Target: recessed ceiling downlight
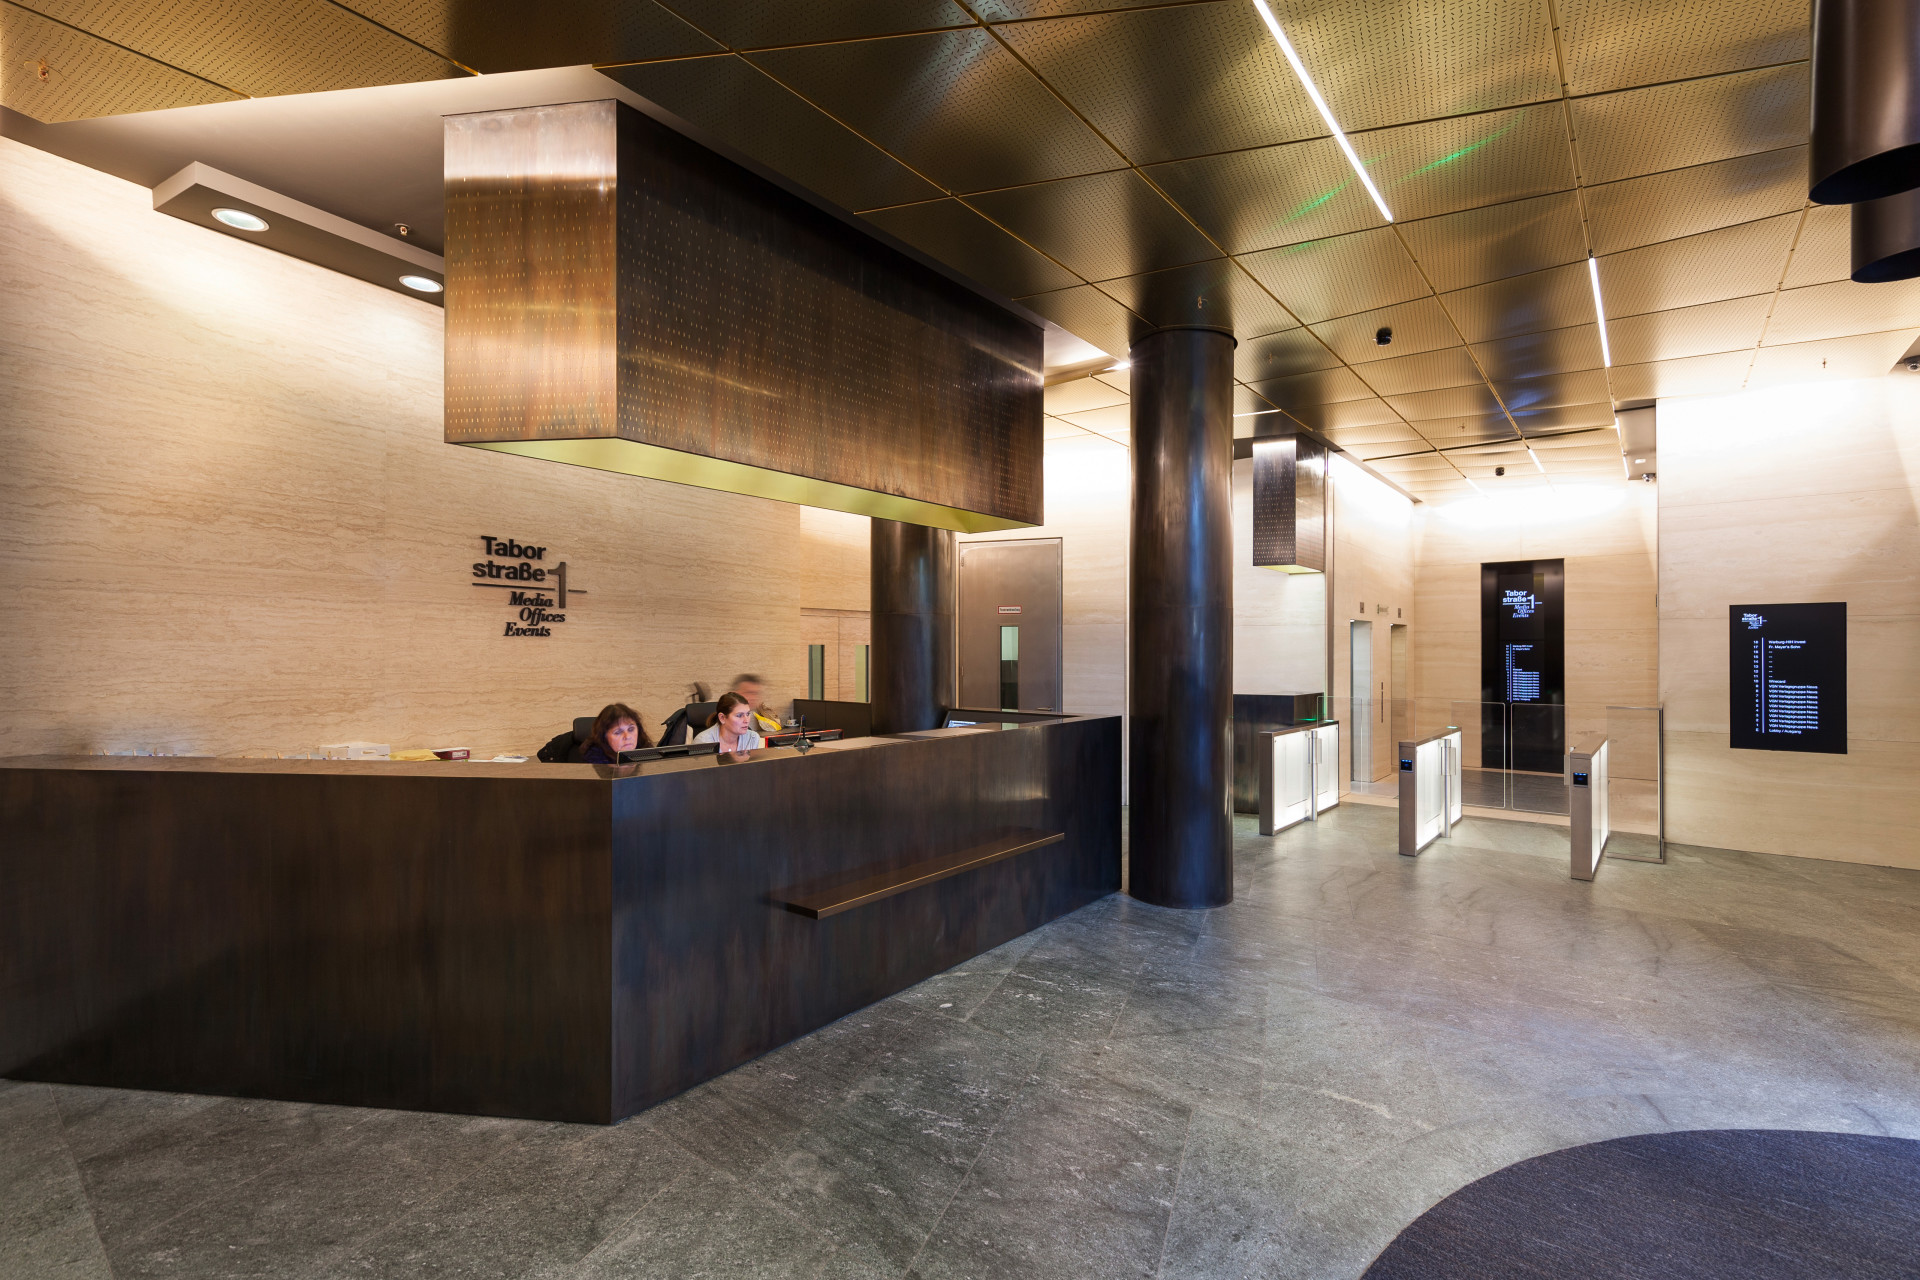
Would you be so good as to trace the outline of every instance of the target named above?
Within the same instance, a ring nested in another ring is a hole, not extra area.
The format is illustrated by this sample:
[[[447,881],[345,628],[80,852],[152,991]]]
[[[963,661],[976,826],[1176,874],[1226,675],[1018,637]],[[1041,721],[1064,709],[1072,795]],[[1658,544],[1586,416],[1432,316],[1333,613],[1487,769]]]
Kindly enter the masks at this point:
[[[252,213],[232,208],[218,208],[213,210],[212,215],[216,220],[232,228],[248,232],[261,232],[267,230],[269,224],[262,218]]]
[[[437,293],[442,292],[444,287],[441,283],[429,277],[413,274],[399,276],[399,281],[407,288],[424,293]]]

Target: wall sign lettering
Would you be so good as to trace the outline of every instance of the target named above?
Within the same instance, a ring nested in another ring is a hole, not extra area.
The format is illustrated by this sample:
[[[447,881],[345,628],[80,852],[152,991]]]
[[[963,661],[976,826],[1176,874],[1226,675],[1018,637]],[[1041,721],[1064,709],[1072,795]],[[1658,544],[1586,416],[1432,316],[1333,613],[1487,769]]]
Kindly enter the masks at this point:
[[[553,626],[566,623],[570,597],[588,594],[581,588],[570,585],[566,561],[546,562],[547,547],[484,535],[480,537],[487,559],[472,563],[473,586],[508,591],[507,606],[515,612],[505,621],[503,637],[551,637]]]
[[[1729,727],[1731,748],[1847,754],[1847,647],[1845,602],[1729,605],[1730,673]]]

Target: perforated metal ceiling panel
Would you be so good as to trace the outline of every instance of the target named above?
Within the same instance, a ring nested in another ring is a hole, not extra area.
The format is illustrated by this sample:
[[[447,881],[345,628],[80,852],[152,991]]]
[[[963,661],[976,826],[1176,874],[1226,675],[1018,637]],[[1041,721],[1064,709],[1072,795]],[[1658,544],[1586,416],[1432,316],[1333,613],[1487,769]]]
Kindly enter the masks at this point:
[[[1597,323],[1589,323],[1543,331],[1473,345],[1469,350],[1491,378],[1502,380],[1537,377],[1551,374],[1601,368],[1603,360]]]
[[[1354,364],[1460,345],[1461,338],[1437,298],[1430,297],[1313,325],[1312,330],[1339,358]],[[1376,342],[1376,334],[1381,327],[1392,328],[1392,344],[1383,346]]]
[[[476,71],[490,73],[597,63],[602,65],[721,52],[724,46],[699,32],[652,0],[544,0],[535,8],[517,0],[347,0],[345,7],[402,36]]]
[[[1297,321],[1234,261],[1222,258],[1140,275],[1102,281],[1099,287],[1127,306],[1150,326],[1204,325],[1230,328],[1240,334],[1257,335],[1294,327]]]
[[[1609,395],[1607,373],[1599,368],[1586,371],[1496,382],[1495,387],[1509,412],[1520,422],[1547,409],[1607,402]]]
[[[1554,103],[1379,129],[1356,136],[1352,141],[1398,219],[1411,220],[1571,188],[1574,181],[1560,105]]]
[[[1782,291],[1761,345],[1773,346],[1866,332],[1873,333],[1920,327],[1920,279],[1864,286],[1848,280]]]
[[[1697,305],[1704,302],[1768,292],[1777,286],[1783,275],[1800,217],[1797,212],[1601,257],[1598,271],[1609,318]]]
[[[1295,329],[1240,342],[1235,351],[1235,376],[1243,382],[1252,383],[1326,368],[1339,364],[1339,359],[1306,328]]]
[[[1584,259],[1587,251],[1581,224],[1580,202],[1575,192],[1564,193],[1504,203],[1450,215],[1401,224],[1397,230],[1435,288],[1443,292]]]
[[[1381,227],[1343,236],[1293,245],[1241,257],[1245,267],[1302,321],[1311,323],[1407,301],[1430,293],[1426,283],[1391,227]]]
[[[1585,184],[1597,184],[1759,152],[1803,145],[1807,137],[1809,78],[1806,66],[1797,64],[1573,100],[1571,110]]]
[[[1470,344],[1527,333],[1568,327],[1593,318],[1591,288],[1585,264],[1557,267],[1445,294],[1444,302]]]
[[[1909,327],[1890,332],[1849,336],[1793,344],[1764,346],[1756,353],[1747,386],[1756,387],[1831,378],[1859,378],[1880,376],[1888,372],[1912,340],[1913,330]]]
[[[1784,281],[1784,287],[1789,289],[1851,278],[1851,206],[1813,206],[1808,209],[1798,243]]]
[[[699,30],[735,49],[837,41],[971,25],[972,17],[950,0],[667,0],[667,6]]]
[[[1363,378],[1376,394],[1383,396],[1403,395],[1420,391],[1481,384],[1483,380],[1479,369],[1465,346],[1439,350],[1372,362],[1364,367]]]
[[[1798,210],[1805,203],[1807,183],[1807,149],[1801,145],[1589,188],[1585,196],[1595,253],[1607,254]]]
[[[969,196],[968,204],[1088,281],[1108,280],[1217,257],[1215,247],[1134,171],[1125,169]]]
[[[240,94],[0,0],[0,102],[34,119],[48,123],[235,100]],[[46,79],[40,78],[39,63],[47,65]]]
[[[1636,85],[1675,81],[1806,58],[1809,54],[1810,7],[1807,0],[1559,0],[1559,13],[1566,50],[1569,87],[1577,95]]]
[[[1345,428],[1397,423],[1401,421],[1391,408],[1381,401],[1372,398],[1315,405],[1305,405],[1286,411],[1295,419],[1312,430],[1333,431]]]
[[[1076,276],[997,227],[956,199],[946,199],[876,211],[865,215],[870,222],[930,256],[1011,297],[1071,287],[1079,283]]]
[[[1450,388],[1395,395],[1385,397],[1388,404],[1405,419],[1414,423],[1445,419],[1489,417],[1504,417],[1503,407],[1491,389],[1483,383]]]
[[[1144,172],[1229,252],[1242,253],[1315,239],[1381,225],[1378,212],[1331,138],[1153,166]]]
[[[1028,308],[1102,350],[1117,357],[1124,357],[1131,347],[1133,330],[1139,322],[1125,307],[1092,285],[1084,284],[1024,297],[1018,300]]]
[[[1344,366],[1258,382],[1251,385],[1259,395],[1273,405],[1291,412],[1309,406],[1346,401],[1375,398],[1374,393],[1353,370]]]
[[[1752,361],[1751,349],[1732,352],[1634,365],[1616,365],[1610,373],[1614,392],[1622,403],[1649,402],[1662,397],[1734,393],[1742,388]]]
[[[1750,351],[1757,343],[1773,299],[1771,292],[1668,311],[1656,311],[1611,322],[1610,337],[1616,363],[1630,365],[1739,350]]]
[[[1095,378],[1084,378],[1044,388],[1043,397],[1045,412],[1050,415],[1062,415],[1127,404],[1130,397]]]

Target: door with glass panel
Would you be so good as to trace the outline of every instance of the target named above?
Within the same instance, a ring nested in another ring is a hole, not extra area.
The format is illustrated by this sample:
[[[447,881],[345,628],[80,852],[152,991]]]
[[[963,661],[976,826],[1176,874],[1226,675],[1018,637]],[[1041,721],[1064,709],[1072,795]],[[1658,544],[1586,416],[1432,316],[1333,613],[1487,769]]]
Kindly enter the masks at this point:
[[[959,704],[971,708],[1058,712],[1062,709],[1061,684],[1062,543],[1058,538],[962,543],[959,549]]]

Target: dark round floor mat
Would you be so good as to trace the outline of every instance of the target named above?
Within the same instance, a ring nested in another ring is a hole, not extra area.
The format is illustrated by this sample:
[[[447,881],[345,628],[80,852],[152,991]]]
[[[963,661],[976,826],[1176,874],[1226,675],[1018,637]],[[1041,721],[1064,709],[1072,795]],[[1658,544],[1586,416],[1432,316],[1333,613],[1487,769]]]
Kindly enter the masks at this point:
[[[1836,1133],[1763,1130],[1708,1130],[1641,1135],[1570,1148],[1516,1163],[1454,1192],[1403,1230],[1365,1273],[1365,1280],[1565,1280],[1570,1277],[1634,1280],[1838,1280],[1912,1280],[1920,1275],[1920,1141]]]

